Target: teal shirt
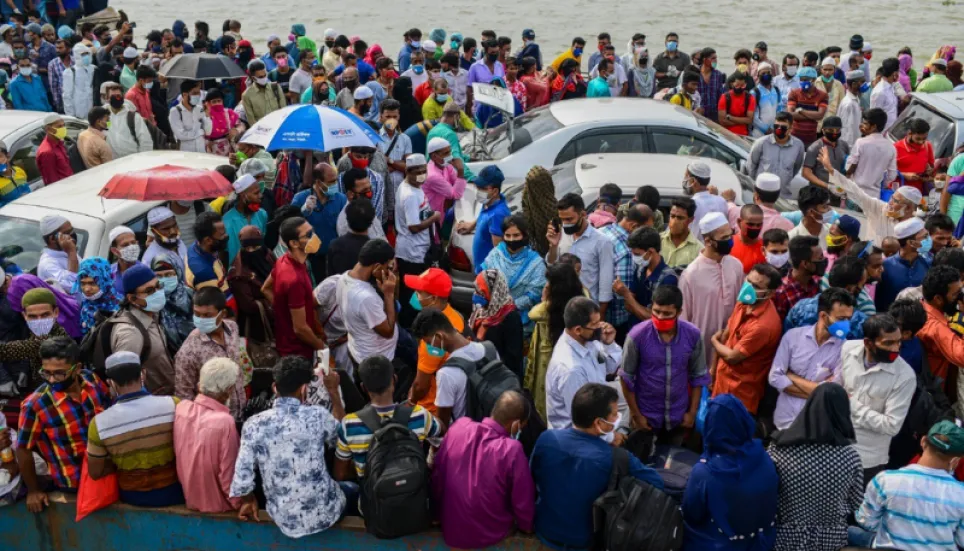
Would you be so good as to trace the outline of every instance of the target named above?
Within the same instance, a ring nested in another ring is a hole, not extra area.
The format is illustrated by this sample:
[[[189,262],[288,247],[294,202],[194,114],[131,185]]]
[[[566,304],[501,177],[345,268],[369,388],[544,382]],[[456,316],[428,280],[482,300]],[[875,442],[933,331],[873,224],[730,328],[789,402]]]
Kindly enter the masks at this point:
[[[447,124],[439,122],[432,129],[429,133],[426,139],[427,144],[433,137],[440,137],[445,139],[451,145],[453,157],[459,158],[463,161],[464,167],[464,179],[467,181],[474,179],[474,175],[468,166],[469,158],[462,152],[457,134],[452,127]]]
[[[262,209],[255,213],[247,220],[236,208],[232,208],[229,212],[223,215],[223,221],[228,238],[228,267],[232,264],[241,247],[239,235],[242,228],[248,225],[252,225],[258,227],[263,236],[266,232],[266,226],[268,219],[267,213]]]
[[[587,89],[587,97],[611,97],[610,89],[606,80],[601,77],[596,77],[589,82]]]
[[[120,84],[125,94],[130,89],[135,85],[137,81],[135,72],[125,65],[122,70],[120,77]]]
[[[302,94],[300,98],[300,104],[311,104],[312,102],[313,86],[305,90]],[[329,90],[328,99],[330,104],[334,105],[336,97],[336,94],[333,87],[329,85]]]

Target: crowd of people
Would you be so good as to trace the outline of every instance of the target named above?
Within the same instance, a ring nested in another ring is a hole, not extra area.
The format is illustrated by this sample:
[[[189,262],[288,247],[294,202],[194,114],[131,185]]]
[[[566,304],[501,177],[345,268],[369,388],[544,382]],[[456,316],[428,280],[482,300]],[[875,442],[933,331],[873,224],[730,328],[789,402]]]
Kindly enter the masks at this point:
[[[273,34],[261,55],[231,19],[216,38],[205,24],[149,32],[145,49],[133,45],[133,25],[61,27],[49,38],[40,13],[17,11],[0,28],[0,73],[11,77],[3,96],[14,108],[49,111],[36,162],[46,185],[57,185],[77,171],[164,145],[226,157],[217,171],[232,183],[234,194],[204,201],[170,201],[147,212],[147,240],[129,227],[109,228],[110,257],[83,257],[70,218],[51,213],[38,224],[43,247],[34,276],[6,260],[0,273],[0,396],[21,398],[18,423],[0,436],[1,505],[23,499],[34,514],[49,506],[47,491],[81,492],[88,481],[116,480],[121,502],[146,508],[182,504],[201,513],[236,511],[242,519],[257,520],[262,507],[288,538],[324,532],[346,515],[362,515],[370,533],[388,538],[424,531],[437,519],[447,545],[461,549],[493,546],[518,529],[554,549],[589,549],[603,536],[593,523],[594,502],[609,489],[619,450],[630,451],[626,475],[678,501],[683,526],[655,525],[654,531],[682,530],[684,550],[836,550],[846,545],[928,551],[964,547],[964,430],[960,426],[964,401],[964,250],[959,243],[964,156],[935,160],[927,121],[913,118],[897,143],[884,136],[911,94],[961,89],[961,63],[943,46],[918,75],[906,48],[871,72],[872,47],[856,34],[848,45],[772,61],[763,42],[734,54],[737,70],[727,78],[712,47],[686,56],[673,32],[650,64],[645,34],[636,33],[623,57],[603,32],[582,76],[584,38],[545,64],[533,29],[523,30],[521,48],[490,30],[476,38],[411,28],[394,61],[377,45],[327,29],[320,45],[308,38],[304,24],[292,25],[286,46]],[[518,114],[557,101],[586,96],[658,98],[693,110],[737,134],[756,137],[747,165],[754,200],[739,206],[732,191],[717,191],[711,165],[693,159],[668,210],[655,186],[603,185],[592,209],[576,192],[557,196],[548,171],[534,167],[524,185],[521,210],[510,210],[498,165],[472,173],[458,133],[501,124],[504,115],[473,98],[473,82],[508,88]],[[238,139],[272,111],[300,102],[341,108],[370,123],[382,142],[335,152],[269,151]],[[236,61],[248,77],[218,82],[168,79],[157,74],[160,62],[186,52],[215,52]],[[442,251],[452,233],[473,234],[474,290],[467,312],[454,306],[453,279]],[[0,149],[1,203],[27,193],[24,174]],[[475,220],[452,221],[451,208],[472,182],[481,208]],[[68,148],[64,116],[86,117],[90,125]],[[668,475],[675,458],[687,467],[684,487]],[[809,184],[794,194],[790,183],[799,172]],[[795,199],[797,211],[778,212],[780,200]]]

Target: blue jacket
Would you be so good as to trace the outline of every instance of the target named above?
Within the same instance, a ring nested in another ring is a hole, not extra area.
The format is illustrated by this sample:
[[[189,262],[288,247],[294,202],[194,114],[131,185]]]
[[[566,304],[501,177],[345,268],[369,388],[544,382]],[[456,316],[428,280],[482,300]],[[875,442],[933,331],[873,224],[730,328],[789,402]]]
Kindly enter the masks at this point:
[[[47,98],[46,90],[39,75],[32,75],[29,82],[21,76],[17,76],[10,84],[9,88],[11,100],[15,109],[22,110],[31,110],[48,112],[52,110]]]

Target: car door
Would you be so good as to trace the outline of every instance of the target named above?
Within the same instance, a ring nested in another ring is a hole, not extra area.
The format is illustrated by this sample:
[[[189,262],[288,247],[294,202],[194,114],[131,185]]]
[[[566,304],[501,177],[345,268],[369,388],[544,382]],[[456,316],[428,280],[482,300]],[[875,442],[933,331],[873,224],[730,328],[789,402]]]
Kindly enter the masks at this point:
[[[634,127],[612,127],[585,131],[574,137],[560,152],[555,159],[554,167],[583,155],[599,153],[644,153],[644,129]]]
[[[722,145],[711,141],[704,136],[683,129],[651,128],[648,133],[651,153],[700,156],[714,159],[724,162],[739,171],[742,160],[734,153]]]

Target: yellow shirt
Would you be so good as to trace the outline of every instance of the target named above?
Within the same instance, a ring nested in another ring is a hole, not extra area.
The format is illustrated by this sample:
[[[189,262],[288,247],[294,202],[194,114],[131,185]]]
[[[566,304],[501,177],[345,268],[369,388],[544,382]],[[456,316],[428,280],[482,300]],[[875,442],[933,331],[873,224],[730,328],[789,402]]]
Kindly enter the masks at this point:
[[[565,60],[569,59],[573,59],[578,62],[581,67],[581,56],[577,57],[574,54],[571,48],[565,51],[558,56],[553,61],[550,65],[557,73],[561,65]]]
[[[688,110],[693,110],[693,103],[692,99],[688,97],[681,93],[677,93],[670,98],[670,102],[676,105],[679,105],[683,107]]]
[[[437,120],[442,118],[444,106],[436,101],[435,96],[431,95],[426,100],[422,107],[423,120]],[[474,122],[468,117],[464,111],[460,111],[460,121],[461,127],[465,130],[471,130],[475,128]],[[446,105],[454,101],[451,97],[446,101]]]
[[[702,246],[691,231],[688,235],[687,238],[679,247],[675,246],[667,228],[661,235],[661,246],[660,253],[666,263],[671,267],[686,266],[695,260],[699,254]]]

